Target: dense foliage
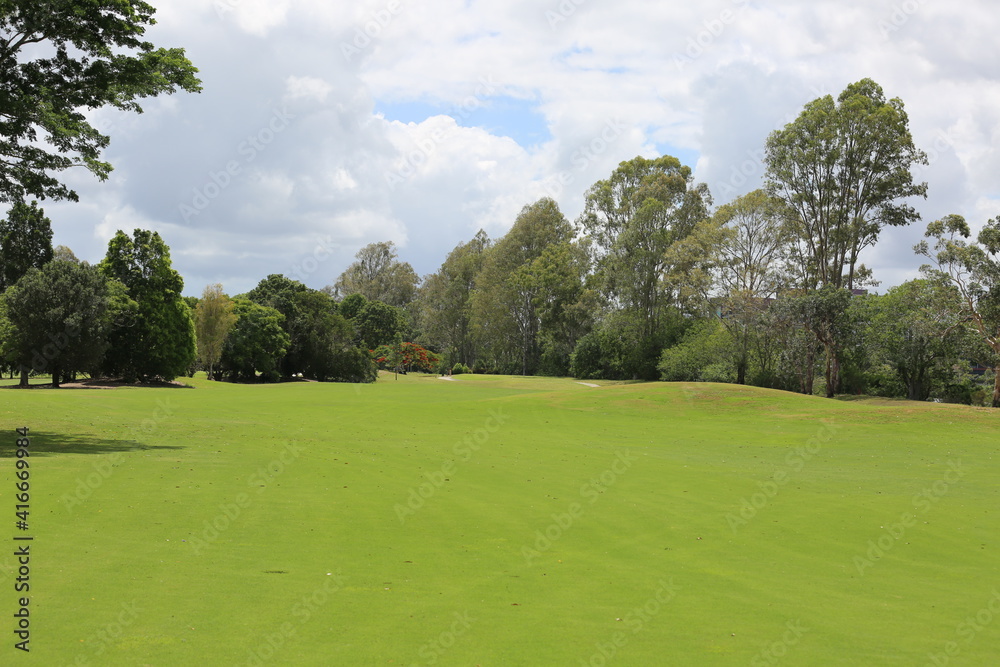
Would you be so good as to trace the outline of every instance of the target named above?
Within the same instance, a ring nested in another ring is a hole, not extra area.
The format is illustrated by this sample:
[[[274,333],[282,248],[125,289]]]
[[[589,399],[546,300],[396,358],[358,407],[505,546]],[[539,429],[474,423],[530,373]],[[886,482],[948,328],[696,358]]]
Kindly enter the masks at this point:
[[[524,206],[505,235],[491,240],[483,230],[450,251],[438,271],[420,279],[391,242],[369,243],[331,285],[319,291],[279,274],[269,275],[246,294],[229,299],[221,285],[208,286],[201,299],[179,296],[183,285],[160,235],[142,230],[112,238],[97,282],[66,248],[52,251],[50,224],[36,204],[16,204],[0,228],[0,247],[6,291],[0,325],[5,364],[25,378],[32,372],[100,372],[129,379],[169,378],[201,368],[217,379],[264,381],[295,378],[358,382],[374,381],[378,370],[566,375],[589,379],[736,382],[811,394],[864,393],[899,397],[1000,404],[1000,218],[987,224],[972,244],[968,224],[958,215],[931,223],[917,252],[932,260],[924,275],[875,295],[863,288],[879,284],[860,260],[862,251],[875,245],[883,228],[919,221],[911,198],[926,196],[926,184],[915,182],[911,170],[927,160],[913,143],[902,101],[886,98],[878,84],[866,78],[847,87],[839,97],[825,96],[807,104],[800,115],[766,140],[765,187],[715,207],[707,186],[693,181],[691,168],[670,156],[628,159],[586,191],[584,212],[571,224],[550,197]],[[65,322],[88,318],[86,354],[69,345],[56,362],[37,355]]]

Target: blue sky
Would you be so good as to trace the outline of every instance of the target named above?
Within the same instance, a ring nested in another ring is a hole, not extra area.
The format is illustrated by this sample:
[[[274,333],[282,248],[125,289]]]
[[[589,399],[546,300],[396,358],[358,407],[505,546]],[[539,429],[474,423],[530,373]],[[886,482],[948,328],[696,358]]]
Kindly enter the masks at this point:
[[[440,101],[408,102],[375,102],[375,113],[382,114],[387,120],[420,124],[432,116],[441,115],[451,116],[460,126],[482,128],[494,135],[510,137],[520,145],[529,149],[552,140],[545,117],[539,112],[535,101],[508,97],[484,97],[470,96],[457,104]]]

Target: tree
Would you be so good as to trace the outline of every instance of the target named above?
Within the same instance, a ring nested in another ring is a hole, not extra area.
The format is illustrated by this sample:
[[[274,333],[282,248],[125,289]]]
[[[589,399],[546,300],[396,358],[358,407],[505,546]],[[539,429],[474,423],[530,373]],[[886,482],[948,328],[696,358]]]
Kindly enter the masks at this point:
[[[41,268],[53,258],[51,221],[44,215],[44,211],[39,208],[35,200],[29,205],[19,201],[14,203],[5,219],[0,222],[0,293],[18,281],[31,268]]]
[[[523,208],[508,233],[485,252],[472,299],[472,321],[478,340],[487,349],[495,364],[512,369],[519,367],[523,376],[537,371],[541,351],[539,336],[541,321],[539,307],[543,299],[542,265],[538,261],[548,249],[556,245],[569,243],[573,237],[573,229],[553,199],[544,198]]]
[[[666,250],[675,242],[686,237],[698,222],[708,216],[711,197],[705,184],[694,184],[690,169],[674,157],[663,156],[652,160],[641,157],[620,164],[608,179],[597,182],[587,191],[585,209],[577,224],[593,241],[597,262],[596,272],[602,292],[612,309],[628,310],[637,325],[637,338],[626,343],[630,349],[639,350],[636,367],[631,369],[634,377],[656,378],[655,366],[666,337],[661,326],[665,321],[672,299],[662,278],[666,269]]]
[[[80,263],[80,261],[69,247],[62,245],[57,245],[53,251],[53,259],[60,261],[69,261],[75,263]]]
[[[302,283],[279,274],[270,274],[244,296],[255,303],[276,309],[283,315],[282,326],[292,340],[292,332],[297,315],[295,304],[295,300],[298,295],[311,290]],[[290,377],[302,371],[295,366],[294,360],[297,356],[293,350],[289,350],[289,354],[281,356],[281,374],[286,377]]]
[[[352,320],[357,317],[361,310],[369,301],[361,294],[353,294],[344,298],[338,305],[338,310],[347,320]]]
[[[758,189],[721,207],[712,217],[698,223],[689,236],[673,244],[667,252],[666,262],[670,267],[666,280],[676,293],[680,302],[698,314],[720,317],[734,344],[733,359],[736,366],[736,383],[745,384],[755,341],[761,327],[762,316],[771,300],[776,297],[784,282],[781,266],[788,237],[786,219],[781,202]]]
[[[887,291],[885,295],[854,299],[852,306],[864,311],[866,347],[876,366],[883,364],[891,370],[909,400],[926,400],[932,393],[937,377],[948,374],[949,368],[955,360],[968,363],[957,354],[963,346],[962,302],[956,286],[938,279],[919,279],[906,282]]]
[[[401,309],[379,301],[375,300],[366,302],[352,321],[356,329],[356,339],[359,345],[368,350],[372,350],[381,345],[391,343],[395,338],[397,334],[402,334],[409,330],[405,314]]]
[[[531,274],[538,289],[535,296],[535,306],[539,321],[539,343],[541,354],[539,372],[547,375],[562,376],[569,374],[572,353],[580,339],[592,329],[600,304],[599,293],[588,280],[592,263],[588,241],[584,239],[580,241],[564,242],[548,246],[531,265]]]
[[[168,248],[158,233],[136,228],[131,238],[119,230],[109,243],[107,255],[98,268],[106,278],[122,282],[128,296],[136,305],[117,319],[110,334],[111,347],[105,361],[105,372],[128,380],[160,378],[170,380],[185,373],[197,356],[197,339],[191,310],[181,297],[183,279],[172,267]]]
[[[482,268],[484,253],[492,245],[485,232],[480,230],[471,241],[457,245],[449,254],[437,272],[426,277],[418,292],[417,303],[417,324],[422,342],[447,354],[452,361],[470,366],[475,364],[477,356],[475,341],[472,332],[472,296],[476,280]]]
[[[5,312],[13,331],[6,343],[6,354],[22,368],[21,387],[27,386],[28,370],[51,373],[53,387],[58,387],[63,377],[78,371],[93,372],[97,367],[107,346],[107,334],[110,323],[108,305],[108,291],[103,278],[95,267],[64,261],[53,261],[38,269],[33,267],[4,294]]]
[[[357,352],[361,352],[354,344],[354,327],[338,312],[337,305],[329,295],[314,289],[294,294],[293,301],[294,318],[290,325],[289,365],[305,376],[320,381],[343,381],[350,382],[371,381],[366,379],[358,379],[359,369]],[[369,356],[364,352],[363,357],[371,364]],[[365,378],[365,372],[362,367],[360,374]]]
[[[197,336],[198,358],[207,372],[209,378],[213,378],[213,369],[221,357],[225,340],[237,320],[232,300],[224,293],[221,283],[206,287],[195,309],[195,325]]]
[[[389,348],[388,354],[386,358],[394,373],[394,380],[398,381],[398,373],[402,365],[404,356],[402,335],[397,332],[395,336],[392,344]]]
[[[847,309],[851,298],[851,291],[827,285],[817,290],[808,291],[788,300],[789,313],[809,332],[814,335],[816,340],[826,351],[825,389],[827,398],[833,398],[839,386],[841,359],[841,347],[849,328],[846,318]],[[810,380],[808,387],[811,394],[812,383]],[[811,354],[809,360],[811,365]]]
[[[398,261],[394,243],[390,241],[369,244],[357,252],[356,259],[341,275],[336,282],[333,289],[335,297],[341,298],[354,294],[360,294],[370,301],[380,301],[396,307],[405,307],[414,299],[419,278],[409,263]]]
[[[918,213],[904,199],[915,196],[926,197],[927,183],[913,183],[912,166],[927,163],[926,155],[914,147],[903,102],[897,98],[886,101],[882,88],[869,78],[847,86],[835,102],[830,95],[809,102],[796,120],[770,135],[766,145],[766,177],[768,192],[782,199],[790,209],[802,275],[802,286],[809,289],[825,286],[853,288],[861,273],[857,263],[862,250],[875,244],[884,226],[901,226],[920,219]]]
[[[258,372],[262,381],[277,381],[280,376],[280,364],[290,345],[290,338],[283,326],[284,317],[278,310],[237,297],[234,301],[233,313],[238,317],[224,344],[220,364],[221,372],[232,380],[252,382],[258,380]]]
[[[964,217],[952,214],[928,225],[925,236],[937,239],[933,251],[925,240],[913,248],[916,252],[931,259],[934,265],[925,265],[920,269],[927,275],[948,281],[958,289],[962,303],[962,316],[965,323],[975,331],[992,353],[987,361],[994,371],[993,407],[1000,407],[1000,217],[990,220],[979,232],[976,243],[971,244],[966,241],[972,234]]]
[[[661,379],[665,381],[730,382],[734,379],[732,362],[730,356],[734,347],[728,329],[717,319],[706,319],[698,322],[693,325],[678,344],[663,350],[657,367],[661,373]]]
[[[104,181],[113,167],[99,158],[110,139],[90,125],[83,111],[107,106],[127,111],[143,112],[137,100],[183,89],[192,93],[201,90],[195,67],[187,60],[182,49],[158,49],[142,39],[147,26],[153,25],[155,8],[139,0],[120,2],[111,0],[40,2],[33,0],[4,0],[0,12],[0,149],[0,201],[13,202],[29,197],[78,200],[77,194],[52,174],[80,165]]]
[[[796,120],[770,135],[766,147],[766,179],[769,192],[781,198],[790,209],[802,288],[828,287],[854,289],[856,283],[871,273],[857,263],[862,250],[875,244],[884,226],[902,226],[919,219],[919,214],[904,199],[915,196],[926,197],[927,183],[913,183],[912,166],[927,163],[926,155],[914,147],[903,102],[897,98],[886,101],[882,88],[869,78],[847,86],[835,102],[829,94],[808,104]],[[839,361],[833,357],[837,343],[834,339],[825,346],[829,397],[839,388]],[[831,332],[835,327],[829,321],[822,327]]]

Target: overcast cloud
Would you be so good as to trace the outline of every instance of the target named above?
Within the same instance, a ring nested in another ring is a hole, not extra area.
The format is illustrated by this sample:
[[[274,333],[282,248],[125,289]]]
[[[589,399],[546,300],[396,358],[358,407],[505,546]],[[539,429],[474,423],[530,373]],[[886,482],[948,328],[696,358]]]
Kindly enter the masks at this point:
[[[141,116],[99,110],[92,118],[113,137],[106,156],[117,168],[104,184],[81,171],[66,174],[81,196],[81,203],[43,204],[54,225],[56,243],[70,246],[82,260],[99,261],[116,229],[153,228],[165,237],[188,294],[199,295],[206,284],[221,282],[230,294],[246,291],[269,273],[283,273],[316,288],[333,283],[361,246],[391,239],[420,275],[435,271],[451,249],[483,228],[494,238],[507,231],[522,206],[551,195],[571,221],[581,212],[585,190],[627,158],[672,154],[694,167],[696,179],[708,184],[718,205],[761,185],[761,150],[768,133],[795,118],[806,102],[869,76],[905,103],[916,143],[933,162],[919,174],[929,185],[929,198],[916,203],[925,223],[949,213],[963,213],[975,227],[1000,214],[1000,53],[997,12],[986,0],[758,2],[727,0],[695,3],[595,0],[480,2],[473,0],[333,0],[154,0],[159,23],[148,34],[158,46],[182,46],[201,73],[205,92],[150,100]],[[885,288],[915,276],[920,262],[910,248],[922,236],[923,224],[886,232],[865,259]]]

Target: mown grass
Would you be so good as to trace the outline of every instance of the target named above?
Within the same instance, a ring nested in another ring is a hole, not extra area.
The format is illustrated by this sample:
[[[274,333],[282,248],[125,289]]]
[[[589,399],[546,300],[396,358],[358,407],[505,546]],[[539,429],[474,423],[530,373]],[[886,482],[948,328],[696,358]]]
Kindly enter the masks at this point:
[[[306,383],[244,386],[190,379],[191,388],[122,388],[110,390],[0,389],[0,457],[6,461],[0,496],[14,532],[14,427],[32,428],[32,653],[18,656],[9,632],[5,655],[35,664],[554,665],[899,665],[932,664],[931,653],[957,664],[994,664],[1000,653],[998,412],[957,406],[867,400],[837,401],[727,385],[609,384],[593,389],[568,379],[464,376],[447,383],[432,376],[384,376],[374,386]],[[15,607],[13,556],[0,557],[8,624]]]

